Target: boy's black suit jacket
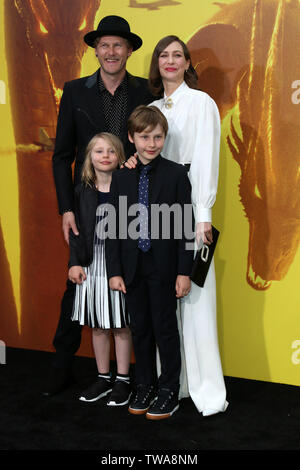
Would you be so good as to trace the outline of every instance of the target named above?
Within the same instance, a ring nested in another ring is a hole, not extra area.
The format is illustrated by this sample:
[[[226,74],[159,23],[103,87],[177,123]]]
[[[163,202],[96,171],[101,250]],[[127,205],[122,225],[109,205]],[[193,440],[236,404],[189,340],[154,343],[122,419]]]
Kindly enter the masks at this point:
[[[97,133],[107,131],[107,128],[98,89],[98,70],[93,75],[70,81],[65,84],[61,101],[58,119],[55,146],[53,157],[53,170],[60,214],[67,210],[74,210],[74,187],[81,182],[81,169],[85,156],[85,149],[91,138]],[[128,141],[127,132],[127,120],[132,111],[140,104],[149,104],[154,98],[149,92],[147,80],[139,77],[135,77],[127,73],[128,81],[128,92],[127,115],[122,127],[122,134],[121,139],[123,143],[127,157],[133,154],[134,148]],[[72,176],[72,165],[75,159],[74,176],[74,186]]]
[[[155,179],[149,195],[150,199],[149,204],[166,204],[170,206],[178,202],[182,207],[186,204],[191,206],[191,186],[186,170],[183,166],[159,156],[155,172]],[[171,217],[170,238],[166,239],[159,238],[151,240],[151,248],[160,280],[168,282],[174,282],[178,274],[190,275],[193,262],[193,250],[186,250],[186,243],[192,241],[185,238],[185,231],[182,225],[182,239],[174,239],[173,235],[175,230],[174,221]],[[108,239],[106,241],[106,261],[108,278],[115,276],[123,276],[126,286],[131,283],[136,272],[139,252],[138,241],[130,238],[122,239]],[[126,168],[113,173],[110,195],[110,202],[115,208],[118,216],[118,208],[119,196],[127,196],[128,209],[131,205],[138,203],[138,189],[139,173],[137,169],[130,169]],[[127,227],[136,218],[136,214],[127,219]]]

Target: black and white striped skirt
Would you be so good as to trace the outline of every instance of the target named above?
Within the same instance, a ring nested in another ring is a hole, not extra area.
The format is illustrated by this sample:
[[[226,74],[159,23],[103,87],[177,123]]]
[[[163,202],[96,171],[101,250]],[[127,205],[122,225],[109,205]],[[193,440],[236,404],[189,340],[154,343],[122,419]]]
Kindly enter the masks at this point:
[[[100,328],[104,329],[117,328],[123,328],[129,325],[129,318],[125,302],[124,294],[119,291],[112,291],[109,287],[106,271],[105,252],[104,242],[94,245],[94,253],[93,262],[89,266],[84,268],[87,278],[82,284],[76,284],[76,292],[73,309],[72,320],[77,321],[82,325],[87,325],[93,328]]]

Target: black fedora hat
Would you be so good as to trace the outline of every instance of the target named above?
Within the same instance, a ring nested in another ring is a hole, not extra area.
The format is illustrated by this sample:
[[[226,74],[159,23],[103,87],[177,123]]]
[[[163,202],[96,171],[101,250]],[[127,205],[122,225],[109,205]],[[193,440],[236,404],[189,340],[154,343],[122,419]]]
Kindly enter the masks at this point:
[[[88,33],[84,36],[84,40],[89,46],[94,47],[94,42],[97,37],[106,36],[117,36],[122,37],[128,40],[132,46],[134,51],[140,48],[142,44],[142,39],[138,36],[130,31],[130,27],[128,22],[124,18],[114,15],[110,15],[112,16],[107,16],[101,20],[96,30]]]

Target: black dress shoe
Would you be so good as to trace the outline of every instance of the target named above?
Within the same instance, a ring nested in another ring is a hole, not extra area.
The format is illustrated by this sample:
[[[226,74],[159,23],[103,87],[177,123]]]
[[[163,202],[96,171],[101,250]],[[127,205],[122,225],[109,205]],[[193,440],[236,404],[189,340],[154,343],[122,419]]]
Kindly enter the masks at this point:
[[[146,415],[147,419],[155,420],[159,420],[168,418],[172,416],[174,412],[178,410],[179,406],[178,399],[178,393],[175,392],[168,389],[163,388],[158,391],[158,395],[156,400],[152,406],[149,409]]]
[[[66,389],[70,385],[72,377],[71,376],[71,372],[69,368],[58,368],[52,367],[50,370],[45,386],[44,391],[41,393],[45,396],[49,397],[59,393]]]
[[[154,387],[149,385],[139,384],[137,387],[128,409],[129,413],[137,415],[146,414],[149,408],[152,404],[156,398],[156,391]]]

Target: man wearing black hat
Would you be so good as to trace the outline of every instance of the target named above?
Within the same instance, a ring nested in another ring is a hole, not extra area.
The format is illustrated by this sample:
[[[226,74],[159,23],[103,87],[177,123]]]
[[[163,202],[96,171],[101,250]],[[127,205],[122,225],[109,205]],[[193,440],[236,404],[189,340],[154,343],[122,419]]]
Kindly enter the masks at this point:
[[[130,114],[138,105],[150,103],[153,99],[148,89],[147,80],[130,75],[126,70],[126,63],[132,52],[140,48],[142,44],[142,39],[130,31],[130,26],[126,20],[118,16],[107,16],[101,20],[96,31],[89,32],[84,37],[85,42],[95,49],[95,54],[99,61],[100,67],[93,75],[67,82],[64,87],[57,124],[56,142],[53,157],[53,169],[59,208],[59,212],[62,216],[62,224],[65,241],[69,243],[69,229],[78,234],[73,211],[74,199],[74,187],[80,182],[81,174],[81,167],[83,163],[87,144],[94,135],[102,131],[110,132],[118,136],[124,145],[126,155],[130,156],[134,150],[127,137],[127,121]],[[76,285],[67,280],[67,288],[62,299],[60,319],[53,343],[56,350],[54,362],[43,395],[48,396],[54,395],[66,387],[71,375],[71,367],[74,355],[80,346],[81,338],[81,326],[76,322],[72,322],[71,316]],[[75,160],[73,183],[72,175],[72,165]]]

